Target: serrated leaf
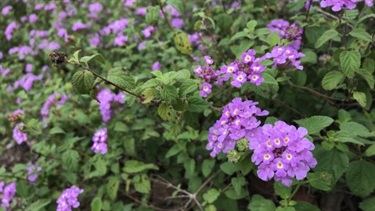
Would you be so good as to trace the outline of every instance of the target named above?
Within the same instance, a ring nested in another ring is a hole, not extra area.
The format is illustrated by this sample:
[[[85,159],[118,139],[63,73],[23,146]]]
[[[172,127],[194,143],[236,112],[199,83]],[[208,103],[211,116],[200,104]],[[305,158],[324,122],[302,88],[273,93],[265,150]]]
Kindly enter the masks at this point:
[[[191,112],[201,112],[208,108],[208,103],[201,98],[202,97],[197,96],[193,96],[188,99],[188,110]]]
[[[346,132],[350,133],[353,137],[357,136],[366,137],[364,138],[373,137],[375,136],[375,134],[371,133],[368,128],[367,128],[363,125],[356,122],[345,122],[340,125],[340,130],[346,131]]]
[[[354,29],[348,34],[355,38],[357,38],[357,39],[369,42],[372,42],[372,36],[368,33],[362,28],[356,28]]]
[[[371,72],[366,69],[361,69],[363,68],[359,69],[358,69],[357,73],[366,81],[369,87],[369,88],[374,89],[375,82],[374,75],[373,77],[372,72]]]
[[[344,80],[344,76],[341,72],[337,71],[331,71],[327,73],[322,80],[322,87],[326,90],[332,90],[336,88],[338,84],[342,82]]]
[[[51,199],[40,199],[35,202],[31,204],[26,209],[26,211],[30,211],[41,210],[51,202]]]
[[[204,194],[203,195],[203,200],[204,198],[205,202],[210,203],[212,203],[217,200],[217,199],[220,195],[220,193],[217,189],[213,188],[209,190]]]
[[[358,161],[354,161],[350,163],[348,169],[346,173],[346,180],[350,190],[352,191],[352,193],[356,195],[361,197],[365,197],[369,195],[370,193],[374,191],[375,187],[375,182],[374,178],[375,172],[375,165],[366,161],[362,160]]]
[[[130,160],[126,161],[124,168],[123,167],[124,172],[129,173],[137,173],[148,170],[157,170],[159,169],[158,166],[157,166],[153,164],[146,164],[140,161],[134,160]]]
[[[129,75],[124,71],[117,69],[115,69],[110,71],[107,77],[107,80],[120,87],[124,89],[134,89],[135,87],[135,81],[133,77]]]
[[[160,105],[159,106],[157,111],[159,115],[164,121],[168,121],[172,120],[175,112],[174,111],[171,106],[166,105],[168,104],[163,103]]]
[[[255,211],[275,211],[276,209],[275,205],[274,204],[271,200],[265,199],[263,196],[255,194],[252,198],[250,203],[248,206],[248,210]]]
[[[366,95],[364,92],[360,92],[354,91],[353,94],[353,98],[361,105],[359,106],[366,107],[367,102]]]
[[[72,84],[75,91],[80,94],[89,94],[91,89],[93,88],[94,83],[95,79],[94,75],[90,71],[84,70],[79,70],[81,71],[77,71],[72,77]]]
[[[105,64],[105,59],[100,53],[96,53],[96,54],[89,56],[87,56],[81,57],[80,62],[87,63],[91,61],[92,60],[97,61],[103,64]]]
[[[359,70],[361,63],[361,56],[359,52],[354,50],[350,51],[344,51],[340,53],[340,65],[343,72],[346,77],[352,78],[354,77],[354,73]]]
[[[74,150],[67,150],[62,156],[62,162],[65,167],[72,171],[76,171],[78,169],[79,165],[80,158],[78,152]]]
[[[184,81],[183,82],[182,80],[179,91],[181,96],[185,96],[198,90],[198,86],[196,82],[194,80],[190,79]]]
[[[115,177],[111,177],[108,182],[106,187],[107,193],[110,199],[113,201],[116,199],[118,190],[119,188],[120,181],[119,178]]]
[[[349,158],[347,153],[336,150],[331,150],[329,151],[322,148],[317,147],[314,152],[314,156],[317,160],[317,165],[314,169],[314,171],[319,172],[325,172],[323,171],[329,172],[333,175],[334,181],[336,181],[342,176],[344,172],[346,172],[347,168],[349,165]]]
[[[339,34],[336,30],[332,29],[331,30],[325,31],[317,40],[315,44],[315,48],[319,48],[329,41],[330,40],[331,40],[339,36]]]
[[[91,202],[91,211],[101,211],[102,209],[102,199],[99,197],[95,197]]]
[[[183,54],[190,55],[192,54],[192,47],[189,39],[186,33],[180,32],[179,32],[175,34],[174,39],[175,46],[178,51]]]
[[[321,173],[309,173],[307,176],[308,181],[311,186],[319,190],[328,191],[332,189],[332,175],[325,173],[319,172]],[[326,176],[321,176],[324,175]]]
[[[169,85],[164,85],[159,89],[161,99],[170,104],[171,103],[175,101],[178,97],[178,91],[176,87]]]
[[[327,116],[312,116],[312,117],[294,121],[301,126],[306,128],[308,130],[309,134],[316,134],[320,132],[323,129],[327,127],[333,123],[334,121],[333,119]]]

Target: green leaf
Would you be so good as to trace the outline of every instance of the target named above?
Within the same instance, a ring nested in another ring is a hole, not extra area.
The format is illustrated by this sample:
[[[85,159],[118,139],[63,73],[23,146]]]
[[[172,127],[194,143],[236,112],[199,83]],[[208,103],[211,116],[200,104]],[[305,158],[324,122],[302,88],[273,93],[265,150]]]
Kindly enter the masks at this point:
[[[101,211],[102,209],[102,199],[99,197],[95,197],[91,202],[91,211]]]
[[[280,37],[278,33],[272,33],[268,36],[267,37],[267,42],[271,47],[274,46],[278,45],[280,42]]]
[[[167,4],[171,5],[174,8],[181,14],[183,14],[184,13],[183,8],[183,1],[181,0],[167,0]]]
[[[326,172],[321,172],[319,173],[309,173],[307,176],[308,181],[311,186],[319,190],[328,191],[332,189],[333,184],[331,183],[335,182],[331,180],[333,180],[332,175]]]
[[[200,97],[196,95],[195,96],[191,96],[188,100],[188,110],[191,112],[202,112],[206,109],[208,108],[208,103],[205,101]]]
[[[26,209],[26,211],[30,211],[41,210],[51,202],[51,199],[40,199],[35,202],[31,204]]]
[[[231,175],[236,172],[236,167],[233,163],[229,162],[226,162],[222,164],[221,163],[220,168],[225,174],[230,175]]]
[[[175,101],[177,101],[176,100],[178,96],[178,91],[176,87],[169,85],[163,85],[160,90],[160,95],[162,100],[163,100],[169,104]]]
[[[96,53],[96,54],[89,56],[85,56],[80,59],[80,62],[87,63],[92,60],[97,61],[103,64],[105,64],[105,59],[100,53]]]
[[[61,128],[57,126],[53,127],[49,132],[49,134],[53,135],[54,134],[65,134],[66,132]]]
[[[349,165],[349,158],[346,152],[342,152],[334,149],[329,151],[324,149],[320,147],[319,148],[317,147],[314,151],[314,156],[317,160],[317,166],[313,169],[317,172],[328,172],[332,174],[334,178],[332,178],[336,181],[340,178],[347,169]]]
[[[374,178],[375,172],[375,165],[366,161],[362,160],[358,161],[354,161],[349,164],[349,167],[346,173],[346,178],[349,188],[352,192],[354,194],[361,197],[365,197],[367,196],[374,191],[375,187],[375,182]]]
[[[356,122],[345,122],[340,125],[340,130],[345,131],[351,134],[353,137],[357,136],[366,137],[364,138],[370,137],[374,137],[375,135],[375,134],[371,133],[365,126]]]
[[[124,168],[123,167],[124,172],[129,173],[138,173],[147,170],[157,170],[159,169],[158,166],[157,166],[153,164],[146,164],[142,162],[135,160],[130,160],[126,161]]]
[[[344,80],[344,76],[341,72],[337,71],[329,71],[324,77],[322,81],[322,87],[326,90],[331,90],[335,89],[338,85],[340,83]]]
[[[24,197],[28,197],[30,196],[29,193],[29,183],[25,180],[21,180],[16,182],[16,192],[18,196]]]
[[[89,94],[91,89],[93,88],[94,83],[95,79],[94,75],[90,71],[84,70],[79,70],[81,71],[77,71],[72,77],[72,84],[75,91],[80,94]]]
[[[250,20],[247,24],[246,26],[248,30],[249,29],[250,31],[254,31],[256,26],[257,26],[257,21],[255,20]]]
[[[372,144],[371,146],[367,148],[365,152],[365,156],[370,157],[374,155],[375,155],[375,144]]]
[[[77,151],[73,150],[67,150],[62,156],[62,164],[68,169],[75,172],[77,169],[78,171],[79,163],[80,159],[79,154]]]
[[[298,201],[296,205],[294,207],[296,211],[319,211],[321,210],[317,207],[305,201]]]
[[[375,197],[370,197],[372,198],[369,198],[363,201],[359,204],[359,208],[363,210],[364,211],[371,211],[375,210]]]
[[[245,188],[241,188],[240,193],[239,195],[236,191],[235,191],[233,187],[229,188],[226,192],[225,190],[225,195],[229,198],[233,200],[237,200],[245,198],[245,197],[249,195],[248,194],[247,190]]]
[[[339,33],[336,30],[332,29],[331,30],[325,31],[318,39],[315,44],[315,48],[318,48],[322,46],[330,40],[334,39],[338,37],[339,37]]]
[[[174,146],[169,149],[165,156],[165,158],[168,158],[173,156],[177,154],[183,150],[185,146],[183,146],[178,143],[177,142]]]
[[[177,32],[174,37],[174,41],[176,49],[181,53],[183,54],[190,55],[192,54],[192,47],[189,39],[186,33],[181,32]]]
[[[120,182],[119,178],[115,177],[111,177],[108,182],[106,187],[107,193],[109,197],[112,201],[115,201],[119,187]]]
[[[219,26],[221,30],[227,30],[231,27],[233,23],[233,19],[232,16],[226,13],[222,13],[218,15],[215,18],[216,21],[218,26]]]
[[[247,37],[248,34],[244,31],[239,31],[241,32],[238,32],[231,37],[230,41],[233,41],[243,37]]]
[[[360,92],[354,91],[353,94],[353,98],[361,105],[359,106],[366,107],[367,102],[366,98],[366,94],[364,92]]]
[[[369,88],[374,89],[375,82],[374,75],[373,77],[372,72],[371,72],[366,69],[364,69],[360,68],[362,69],[358,69],[357,74],[361,76],[367,83],[369,87]]]
[[[275,205],[274,204],[271,200],[265,199],[263,196],[255,194],[252,198],[250,203],[248,206],[248,210],[255,211],[275,211],[276,209]]]
[[[313,50],[309,49],[304,49],[302,52],[305,56],[300,59],[302,63],[307,63],[316,64],[317,62],[317,55]]]
[[[334,121],[333,119],[327,116],[312,116],[312,117],[294,121],[301,126],[306,128],[308,130],[309,134],[317,134],[323,129],[327,127],[333,123]]]
[[[244,177],[233,177],[231,181],[232,186],[234,189],[234,191],[238,194],[236,195],[240,195],[241,194],[241,190],[242,188],[246,183],[246,181]]]
[[[107,77],[107,80],[120,87],[124,89],[134,89],[135,87],[135,82],[134,78],[124,71],[118,68],[113,68],[109,73]]]
[[[215,160],[213,160],[205,159],[202,164],[202,172],[205,177],[207,177],[212,171],[212,170],[215,165]]]
[[[146,175],[142,175],[140,182],[134,183],[135,188],[137,192],[148,194],[151,190],[151,185],[150,181]]]
[[[69,171],[66,171],[60,174],[63,176],[64,176],[66,180],[72,184],[76,184],[77,182],[77,174],[74,173]]]
[[[195,160],[193,159],[188,159],[184,161],[185,175],[186,178],[190,178],[194,175],[195,169]]]
[[[174,111],[171,106],[166,105],[168,104],[163,103],[160,105],[159,106],[157,111],[159,115],[164,121],[168,121],[172,120],[174,115],[173,116],[174,112]]]
[[[291,189],[292,191],[291,187],[288,187],[284,185],[280,182],[275,182],[274,185],[275,193],[283,199],[288,199],[291,195]]]
[[[160,9],[159,6],[150,6],[148,7],[147,8],[147,12],[145,17],[146,23],[150,24],[151,25],[155,25],[157,23],[160,18],[159,13]]]
[[[339,57],[340,59],[340,65],[343,72],[346,77],[352,78],[354,77],[354,73],[359,70],[361,63],[361,56],[359,52],[355,50],[351,50],[353,51],[345,51],[341,52]]]
[[[362,28],[356,28],[354,29],[348,34],[355,38],[357,38],[357,39],[369,42],[372,42],[372,36],[368,33]]]
[[[208,203],[212,203],[220,196],[220,192],[217,189],[213,188],[209,190],[204,194],[203,195],[203,199],[206,200],[204,201]]]
[[[179,86],[179,91],[181,96],[185,96],[198,90],[198,86],[196,82],[195,81],[191,79],[187,79],[187,80],[182,81],[180,87]]]

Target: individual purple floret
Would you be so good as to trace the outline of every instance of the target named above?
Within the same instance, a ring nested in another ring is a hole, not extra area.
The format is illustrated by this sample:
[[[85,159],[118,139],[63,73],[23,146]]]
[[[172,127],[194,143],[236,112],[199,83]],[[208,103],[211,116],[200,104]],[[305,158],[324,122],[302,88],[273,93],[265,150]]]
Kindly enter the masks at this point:
[[[60,196],[57,201],[57,207],[56,211],[72,211],[72,208],[78,208],[80,204],[78,200],[78,195],[82,193],[83,193],[84,190],[79,188],[75,186],[73,186],[69,188],[65,190],[64,190]]]
[[[38,176],[38,174],[42,169],[42,167],[38,166],[37,166],[34,164],[29,164],[27,171],[28,178],[27,176],[27,178],[29,182],[34,183],[36,180]]]
[[[106,154],[107,152],[107,145],[106,143],[108,138],[107,133],[107,128],[103,128],[95,132],[94,136],[92,138],[93,144],[94,145],[90,148],[96,153]]]
[[[4,187],[5,184],[1,180],[0,185],[0,193],[2,193],[1,206],[7,208],[11,207],[10,206],[10,203],[14,196],[16,192],[16,183],[14,182],[9,183],[9,184]]]
[[[209,129],[208,142],[206,149],[211,151],[210,155],[214,157],[221,152],[227,153],[235,148],[236,142],[240,139],[244,138],[248,134],[252,133],[260,125],[260,121],[256,119],[259,116],[263,116],[268,115],[268,111],[262,110],[256,106],[259,102],[254,102],[250,100],[243,101],[238,97],[233,99],[230,103],[226,105],[223,109],[221,118]]]
[[[306,177],[309,170],[316,166],[317,162],[311,151],[315,148],[314,144],[304,137],[308,132],[305,128],[301,127],[297,128],[293,126],[289,125],[282,121],[277,121],[273,126],[270,124],[266,124],[256,130],[252,133],[248,133],[246,137],[249,141],[249,148],[253,150],[252,161],[255,165],[258,165],[258,169],[257,173],[260,179],[267,181],[273,178],[277,181],[281,181],[283,185],[290,186],[292,183],[292,179],[302,180]]]
[[[18,145],[23,144],[21,143],[26,142],[28,139],[27,133],[22,132],[19,128],[24,126],[24,123],[19,123],[17,124],[16,124],[13,130],[13,139],[15,139]]]
[[[270,53],[265,54],[262,58],[268,59],[272,59],[273,61],[273,66],[276,67],[289,67],[293,66],[299,70],[303,70],[303,67],[299,59],[304,56],[304,54],[300,52],[289,46],[275,46]]]

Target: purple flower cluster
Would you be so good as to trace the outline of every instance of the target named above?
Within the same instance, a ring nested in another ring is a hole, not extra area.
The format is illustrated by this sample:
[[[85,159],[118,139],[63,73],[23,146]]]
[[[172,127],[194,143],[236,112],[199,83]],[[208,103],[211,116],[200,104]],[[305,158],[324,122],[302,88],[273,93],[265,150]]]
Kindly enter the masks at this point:
[[[23,127],[24,125],[24,123],[18,123],[18,125],[17,123],[13,129],[13,139],[15,139],[17,143],[18,145],[19,143],[19,145],[28,140],[28,136],[27,133],[21,131],[20,127]]]
[[[5,183],[1,181],[0,182],[0,192],[2,196],[1,202],[1,206],[7,208],[11,207],[10,206],[10,203],[14,196],[16,192],[16,183],[14,182],[12,182],[5,186]]]
[[[107,145],[106,143],[108,138],[107,133],[107,128],[102,128],[104,129],[97,130],[92,138],[93,144],[94,145],[90,148],[96,153],[100,153],[99,152],[102,154],[106,154],[107,152]]]
[[[176,10],[173,6],[169,5],[168,4],[165,8],[167,12],[168,10],[172,17],[171,20],[171,26],[176,28],[181,29],[183,27],[184,23],[183,19],[180,18],[180,14],[179,11]],[[161,12],[160,14],[161,18],[163,15]]]
[[[104,123],[108,122],[111,118],[113,112],[112,112],[111,108],[111,104],[117,103],[122,104],[124,103],[125,95],[122,93],[115,94],[113,93],[108,89],[104,89],[100,91],[97,96],[97,100],[101,103],[99,103],[100,112],[101,110],[102,119]]]
[[[49,112],[52,107],[56,104],[56,108],[60,108],[68,99],[68,96],[64,94],[58,94],[56,91],[49,96],[43,105],[43,106],[40,112],[42,119],[43,122],[47,120],[49,116]]]
[[[0,64],[0,72],[1,76],[5,77],[5,76],[9,74],[11,70],[9,69],[11,68],[3,68],[2,64],[1,66]]]
[[[344,8],[351,10],[356,8],[356,4],[359,2],[364,2],[367,6],[371,7],[374,5],[374,1],[372,0],[311,0],[314,2],[320,2],[320,6],[323,8],[330,7],[332,7],[332,11],[337,12],[343,9]],[[307,8],[311,7],[310,6],[311,1],[307,1],[305,7]]]
[[[265,69],[263,65],[259,63],[262,60],[254,55],[257,53],[251,49],[246,52],[242,54],[241,60],[236,60],[227,65],[222,66],[220,70],[215,70],[210,66],[215,62],[209,56],[205,56],[205,60],[206,66],[199,66],[194,70],[195,74],[201,78],[203,82],[203,84],[200,89],[200,93],[202,97],[206,97],[207,95],[211,93],[212,84],[221,85],[225,82],[231,80],[231,85],[235,87],[239,88],[248,81],[253,84],[259,86],[264,80],[261,74]]]
[[[206,149],[211,151],[210,155],[214,157],[221,152],[228,153],[228,151],[234,149],[236,144],[237,140],[241,139],[252,133],[260,124],[260,121],[255,117],[268,115],[268,111],[262,110],[255,106],[259,103],[248,100],[242,102],[241,98],[238,97],[233,99],[231,103],[227,104],[223,109],[221,118],[209,129],[208,142]]]
[[[34,164],[29,164],[28,168],[27,169],[27,173],[28,177],[27,178],[29,182],[34,183],[36,180],[38,176],[38,174],[42,169],[42,167],[38,166],[37,166]]]
[[[302,67],[301,62],[299,59],[304,56],[304,54],[293,48],[289,46],[275,46],[270,53],[266,53],[262,58],[263,59],[272,59],[273,61],[273,66],[276,67],[282,67],[289,68],[293,65],[296,69],[303,70],[303,65]]]
[[[272,20],[267,26],[268,29],[272,32],[277,32],[279,35],[280,39],[286,39],[291,42],[288,46],[289,46],[297,50],[299,50],[301,46],[302,35],[303,33],[303,29],[299,27],[296,23],[291,24],[287,21],[282,19],[275,19],[277,20]]]
[[[80,204],[78,200],[78,198],[79,194],[83,193],[84,190],[79,188],[75,186],[72,186],[71,188],[65,189],[58,199],[57,202],[58,205],[56,211],[72,211],[72,208],[78,208]]]
[[[247,138],[249,141],[249,148],[253,151],[252,162],[259,166],[257,173],[262,180],[267,181],[273,178],[277,181],[281,181],[284,185],[289,186],[292,184],[292,179],[302,180],[306,177],[309,170],[316,166],[317,162],[310,150],[314,149],[314,144],[304,137],[308,132],[305,128],[301,127],[297,128],[293,126],[289,125],[282,121],[277,121],[273,126],[270,124],[265,124],[264,126],[260,127],[252,133],[248,134]]]

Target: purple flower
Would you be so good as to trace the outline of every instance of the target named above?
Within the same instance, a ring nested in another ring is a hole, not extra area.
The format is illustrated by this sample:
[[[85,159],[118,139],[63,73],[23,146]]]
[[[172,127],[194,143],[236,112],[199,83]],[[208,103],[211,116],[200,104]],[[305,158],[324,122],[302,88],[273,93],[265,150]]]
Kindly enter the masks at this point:
[[[46,5],[45,4],[44,9],[46,11],[51,11],[56,9],[56,5],[54,3],[50,3]]]
[[[101,11],[102,11],[103,8],[101,3],[97,2],[90,4],[89,7],[89,11],[92,13],[97,13]]]
[[[116,103],[123,104],[125,95],[122,93],[117,94],[117,95],[112,93],[109,89],[102,89],[97,95],[97,99],[100,103],[99,102],[99,107],[102,117],[102,121],[104,122],[108,122],[111,118],[112,114],[111,105],[112,103]]]
[[[364,1],[365,5],[372,7],[374,1],[373,0],[321,0],[320,3],[321,8],[332,7],[332,11],[337,12],[343,9],[344,8],[351,10],[355,8],[357,3],[359,2],[363,2]],[[305,8],[309,8],[310,7],[309,3],[311,2],[309,1],[307,1],[305,5]],[[320,0],[313,0],[313,2],[317,2]]]
[[[207,95],[211,93],[212,89],[211,91],[212,85],[206,82],[204,82],[201,87],[200,90],[200,95],[203,97],[207,97]]]
[[[37,15],[33,13],[33,15],[32,13],[29,17],[29,22],[31,23],[35,23],[37,21],[38,17]]]
[[[146,41],[143,41],[139,43],[137,48],[138,50],[139,51],[140,51],[146,47]]]
[[[260,179],[267,181],[273,178],[277,181],[281,181],[285,186],[290,186],[292,182],[292,178],[296,178],[298,181],[304,179],[310,169],[316,166],[317,162],[312,153],[310,152],[315,148],[314,144],[304,137],[308,132],[305,128],[301,127],[297,128],[293,126],[289,125],[282,121],[278,121],[273,125],[267,124],[250,133],[245,136],[249,141],[249,148],[253,150],[252,161],[255,165],[258,165],[258,169],[257,173]]]
[[[2,9],[2,13],[4,17],[6,15],[14,8],[12,6],[8,5],[6,6]]]
[[[13,33],[14,30],[18,28],[18,26],[15,21],[13,21],[6,27],[5,32],[6,39],[8,40],[8,41],[12,39]]]
[[[140,7],[142,8],[137,8],[135,11],[135,13],[136,15],[145,16],[147,12],[147,8],[145,7]]]
[[[40,3],[39,3],[35,5],[34,9],[37,10],[41,10],[42,9],[44,5]]]
[[[96,47],[100,45],[100,38],[98,34],[95,34],[90,40],[89,42],[91,47]]]
[[[27,141],[28,138],[27,133],[22,132],[20,129],[20,127],[23,127],[24,125],[23,123],[19,123],[17,124],[16,124],[13,130],[13,139],[15,139],[18,145],[22,144],[22,143]]]
[[[303,70],[303,66],[299,63],[301,63],[299,59],[299,58],[304,57],[304,54],[299,52],[295,49],[289,46],[275,46],[270,53],[265,54],[264,57],[265,58],[269,59],[273,59],[273,66],[276,67],[284,66],[285,67],[289,67],[293,66],[299,70]]]
[[[28,177],[27,178],[29,182],[34,183],[36,180],[38,176],[38,174],[42,169],[42,167],[38,166],[35,165],[30,163],[28,167],[27,172]]]
[[[173,6],[169,5],[168,5],[164,8],[168,11],[169,11],[170,14],[175,17],[179,17],[180,15],[181,14],[177,11],[179,10],[176,10]]]
[[[4,182],[1,181],[0,184],[0,191],[2,194],[1,206],[6,207],[4,208],[8,208],[10,207],[10,203],[14,196],[16,192],[16,183],[14,182],[9,183],[9,184],[4,187]]]
[[[160,70],[161,66],[162,65],[158,62],[160,61],[157,61],[153,63],[152,68],[153,71],[158,70]]]
[[[72,27],[72,31],[76,32],[77,31],[84,29],[86,29],[88,26],[87,25],[80,22],[75,22],[77,23],[74,23]]]
[[[104,155],[105,154],[107,153],[107,145],[106,143],[108,138],[107,133],[107,128],[103,128],[95,132],[94,136],[92,137],[93,145],[91,148],[95,153],[99,153],[99,152]]]
[[[3,54],[0,50],[0,61],[3,57]]]
[[[208,65],[212,65],[214,62],[214,60],[209,56],[204,56],[205,63]]]
[[[29,63],[27,64],[26,65],[25,70],[28,74],[29,73],[32,71],[33,67],[33,65]]]
[[[289,46],[293,47],[294,49],[299,50],[301,46],[301,43],[303,31],[296,23],[291,24],[291,25],[286,21],[282,19],[275,19],[277,20],[272,20],[267,26],[268,29],[272,32],[277,32],[279,35],[280,39],[286,39],[290,42]]]
[[[171,21],[171,26],[176,28],[181,29],[183,27],[184,23],[183,19],[179,18],[173,18]]]
[[[40,109],[40,113],[42,117],[42,121],[44,122],[48,119],[51,108],[55,105],[56,105],[56,108],[60,108],[61,106],[65,104],[65,103],[68,99],[68,96],[64,94],[59,94],[56,92],[55,92],[51,94],[44,103],[41,110]]]
[[[247,80],[247,77],[245,73],[241,71],[238,72],[234,74],[233,75],[233,79],[231,83],[234,87],[240,88]]]
[[[268,115],[268,111],[262,110],[255,106],[259,103],[248,100],[243,102],[240,97],[235,98],[228,104],[223,108],[221,118],[209,129],[208,142],[206,149],[211,151],[210,155],[214,157],[221,152],[228,153],[229,151],[234,149],[237,141],[254,132],[256,128],[260,125],[260,121],[255,117]]]
[[[147,38],[151,36],[151,35],[155,30],[156,29],[152,26],[147,26],[143,31],[142,29],[142,34]]]
[[[129,8],[133,6],[133,4],[137,1],[135,0],[123,0],[124,7],[125,7]]]
[[[59,198],[58,197],[57,203],[58,205],[56,211],[71,211],[73,207],[74,208],[78,208],[80,204],[78,200],[78,195],[79,195],[85,191],[75,186],[73,186],[63,191]]]
[[[0,67],[0,74],[4,77],[9,74],[11,70],[9,69],[11,68],[3,68],[1,64]]]
[[[128,39],[128,37],[121,34],[119,34],[115,37],[114,42],[114,46],[120,46],[120,47],[125,45],[125,44]]]

